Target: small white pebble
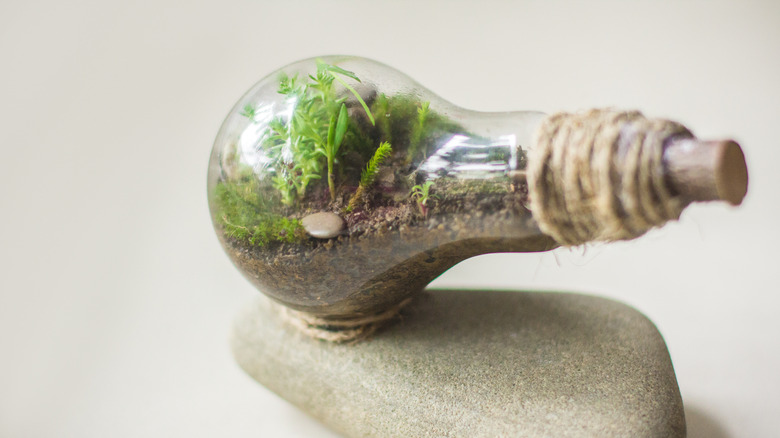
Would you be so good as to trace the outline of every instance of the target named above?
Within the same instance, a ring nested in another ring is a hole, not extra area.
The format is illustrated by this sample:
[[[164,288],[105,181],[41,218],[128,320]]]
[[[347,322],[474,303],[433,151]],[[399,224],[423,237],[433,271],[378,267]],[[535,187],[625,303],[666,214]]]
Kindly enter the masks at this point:
[[[344,228],[345,222],[339,215],[329,212],[319,212],[304,217],[301,222],[305,230],[310,236],[321,239],[329,239],[338,236]]]

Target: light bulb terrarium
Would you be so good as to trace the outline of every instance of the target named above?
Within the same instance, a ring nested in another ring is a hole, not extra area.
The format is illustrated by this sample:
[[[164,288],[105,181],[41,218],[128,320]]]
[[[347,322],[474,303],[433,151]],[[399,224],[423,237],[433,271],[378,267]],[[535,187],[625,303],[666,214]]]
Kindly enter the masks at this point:
[[[215,230],[228,255],[245,276],[266,295],[294,309],[327,318],[339,319],[376,314],[422,289],[437,276],[464,259],[484,253],[546,251],[560,244],[541,231],[530,210],[526,174],[535,132],[546,116],[539,112],[484,113],[462,109],[438,97],[398,71],[374,61],[352,57],[323,57],[294,63],[260,81],[241,98],[222,125],[212,150],[208,180],[209,201]],[[700,189],[693,198],[725,198],[712,190],[714,183]],[[692,149],[683,142],[668,153],[690,158]],[[690,167],[683,166],[675,175],[685,179]],[[736,204],[745,193],[738,188],[732,197]],[[734,154],[733,146],[710,149]]]

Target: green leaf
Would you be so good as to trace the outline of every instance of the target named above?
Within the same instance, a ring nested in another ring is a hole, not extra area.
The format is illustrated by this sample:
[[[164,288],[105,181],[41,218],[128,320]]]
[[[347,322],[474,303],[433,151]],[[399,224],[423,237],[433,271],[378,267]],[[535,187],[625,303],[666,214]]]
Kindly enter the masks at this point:
[[[424,124],[427,118],[429,111],[430,102],[423,102],[419,108],[418,109],[418,122],[421,126],[422,125]]]
[[[244,106],[243,111],[239,114],[250,119],[254,119],[254,118],[256,114],[255,108],[250,104],[248,104]]]
[[[355,89],[348,84],[342,79],[336,76],[335,79],[351,92],[357,99],[361,104],[363,108],[370,120],[374,127],[376,123],[375,120],[371,112],[366,103]]]
[[[341,74],[341,75],[349,77],[357,81],[357,82],[361,82],[359,78],[352,72],[339,67],[334,65],[327,65],[326,63],[326,68],[329,72]]]
[[[339,114],[338,119],[336,126],[335,138],[333,143],[334,149],[334,153],[338,150],[342,142],[346,132],[348,125],[348,112],[345,104],[342,103]]]
[[[336,121],[335,116],[331,116],[331,117],[328,129],[327,140],[327,146],[329,150],[329,154],[335,154],[334,142],[336,125]]]

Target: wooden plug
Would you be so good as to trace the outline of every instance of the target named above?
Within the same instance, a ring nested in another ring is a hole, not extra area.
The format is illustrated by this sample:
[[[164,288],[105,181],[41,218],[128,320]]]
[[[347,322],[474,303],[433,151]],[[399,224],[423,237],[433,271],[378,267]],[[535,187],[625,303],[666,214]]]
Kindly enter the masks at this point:
[[[740,205],[746,194],[748,185],[748,173],[744,155],[740,146],[734,140],[724,140],[706,141],[693,138],[673,140],[664,150],[664,160],[667,183],[672,191],[683,198],[687,203],[694,202],[722,200],[734,205]]]

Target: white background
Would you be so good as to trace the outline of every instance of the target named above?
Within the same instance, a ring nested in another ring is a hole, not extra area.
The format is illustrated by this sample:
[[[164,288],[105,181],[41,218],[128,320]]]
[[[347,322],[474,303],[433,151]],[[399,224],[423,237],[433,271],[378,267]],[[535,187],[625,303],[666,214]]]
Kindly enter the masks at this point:
[[[780,432],[780,360],[778,190],[780,170],[780,3],[736,1],[632,2],[481,2],[212,1],[0,1],[0,7],[0,428],[1,437],[252,437],[335,436],[320,425],[245,376],[233,362],[227,344],[232,317],[258,294],[236,271],[221,250],[211,228],[205,194],[205,177],[211,143],[226,113],[245,90],[267,73],[300,58],[337,53],[367,56],[397,67],[452,102],[478,110],[538,109],[547,112],[605,106],[635,109],[684,122],[701,138],[735,137],[745,147],[752,185],[742,208],[703,204],[687,209],[681,220],[634,242],[541,254],[488,255],[467,261],[437,280],[436,286],[573,291],[610,296],[637,307],[655,322],[668,343],[686,407],[691,437],[770,437]]]

